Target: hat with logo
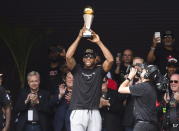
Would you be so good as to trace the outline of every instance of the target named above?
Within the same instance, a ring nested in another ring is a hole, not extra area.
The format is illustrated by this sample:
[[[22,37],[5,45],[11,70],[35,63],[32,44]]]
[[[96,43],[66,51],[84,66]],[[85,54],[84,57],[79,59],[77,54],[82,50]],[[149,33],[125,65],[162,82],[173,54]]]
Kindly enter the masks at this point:
[[[96,56],[96,54],[94,50],[89,48],[85,50],[83,56],[84,57],[90,57],[95,58]]]
[[[173,33],[171,32],[173,31],[167,30],[163,33],[163,37],[165,38],[166,37],[174,37]]]

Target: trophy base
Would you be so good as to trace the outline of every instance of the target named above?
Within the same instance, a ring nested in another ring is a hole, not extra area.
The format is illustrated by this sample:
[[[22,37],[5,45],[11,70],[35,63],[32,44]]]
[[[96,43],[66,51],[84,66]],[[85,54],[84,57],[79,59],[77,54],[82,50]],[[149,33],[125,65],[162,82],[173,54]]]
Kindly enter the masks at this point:
[[[87,30],[83,33],[83,37],[84,37],[88,38],[92,36],[92,35],[91,31]]]

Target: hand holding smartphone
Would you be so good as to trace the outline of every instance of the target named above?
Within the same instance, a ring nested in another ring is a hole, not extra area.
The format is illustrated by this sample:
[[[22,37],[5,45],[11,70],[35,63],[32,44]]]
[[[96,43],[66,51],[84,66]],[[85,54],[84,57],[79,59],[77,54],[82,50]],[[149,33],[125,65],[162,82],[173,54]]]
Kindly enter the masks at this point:
[[[154,38],[155,38],[157,43],[161,43],[161,36],[160,32],[155,32],[154,34]]]

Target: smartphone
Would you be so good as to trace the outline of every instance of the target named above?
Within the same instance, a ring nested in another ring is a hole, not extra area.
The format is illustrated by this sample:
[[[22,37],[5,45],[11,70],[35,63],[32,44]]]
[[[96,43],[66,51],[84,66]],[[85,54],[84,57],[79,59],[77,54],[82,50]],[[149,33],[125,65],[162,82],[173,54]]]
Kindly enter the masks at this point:
[[[154,38],[160,38],[158,41],[158,43],[161,43],[161,36],[160,32],[155,32],[154,34]]]

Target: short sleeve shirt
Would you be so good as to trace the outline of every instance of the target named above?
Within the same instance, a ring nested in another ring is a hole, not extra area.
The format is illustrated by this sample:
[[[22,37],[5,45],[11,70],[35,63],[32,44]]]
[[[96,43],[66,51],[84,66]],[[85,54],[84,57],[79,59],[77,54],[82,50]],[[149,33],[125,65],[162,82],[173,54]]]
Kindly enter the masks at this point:
[[[102,80],[106,74],[106,73],[101,66],[96,67],[92,69],[85,69],[79,65],[76,65],[74,69],[73,68],[72,73],[74,77],[73,89],[72,93],[72,97],[70,105],[70,109],[98,109],[99,107],[99,103],[101,95]]]
[[[155,122],[156,124],[157,120],[156,106],[156,102],[157,98],[155,87],[149,82],[145,82],[137,84],[136,84],[129,87],[130,91],[132,96],[134,96],[134,115],[136,120],[140,120],[144,121]]]

